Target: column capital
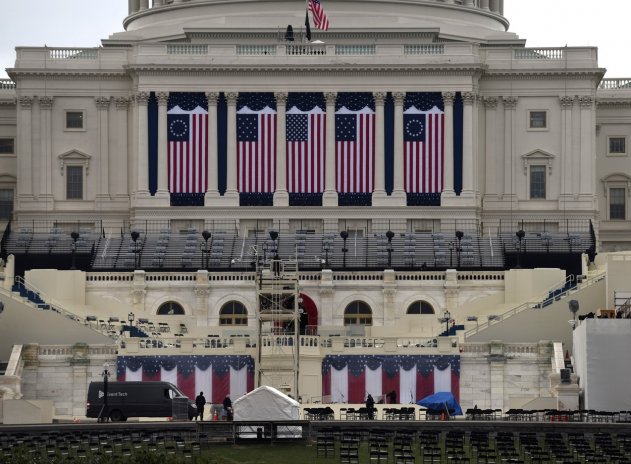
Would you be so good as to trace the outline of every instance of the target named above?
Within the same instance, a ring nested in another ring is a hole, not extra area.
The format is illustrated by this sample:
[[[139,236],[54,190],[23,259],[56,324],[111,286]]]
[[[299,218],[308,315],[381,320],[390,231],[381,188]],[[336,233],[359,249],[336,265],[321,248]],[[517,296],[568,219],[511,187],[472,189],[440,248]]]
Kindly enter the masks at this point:
[[[572,107],[574,103],[574,97],[567,96],[566,96],[559,97],[561,107],[566,109]]]
[[[230,105],[235,106],[237,102],[239,96],[238,92],[226,92],[225,95],[226,100],[228,105]]]
[[[591,96],[579,96],[578,99],[581,108],[591,108],[594,102],[594,98]]]
[[[116,108],[121,110],[125,110],[129,107],[130,99],[125,97],[117,97],[116,96],[115,101]]]
[[[462,95],[462,100],[464,105],[472,105],[476,100],[476,94],[472,92],[463,92]]]
[[[277,105],[284,105],[287,103],[288,93],[286,92],[275,92],[274,94],[276,101]]]
[[[98,110],[106,110],[109,108],[110,104],[110,97],[96,97],[95,100],[96,106]]]
[[[405,96],[406,96],[405,92],[394,92],[393,95],[393,97],[395,105],[403,105],[403,104],[405,100]]]
[[[443,102],[446,105],[453,105],[454,100],[456,95],[455,92],[442,92],[442,96]]]
[[[503,97],[503,104],[506,109],[515,109],[517,104],[518,99],[519,98],[515,97],[510,96],[512,97]]]
[[[156,99],[159,107],[160,106],[165,106],[168,104],[169,94],[168,92],[159,92],[157,93],[156,94]]]
[[[34,98],[30,96],[23,96],[18,98],[18,100],[19,104],[22,109],[31,109]]]
[[[209,105],[216,105],[218,102],[219,97],[219,93],[217,92],[207,92],[206,95],[207,101]]]
[[[148,92],[138,92],[133,95],[134,101],[135,101],[137,105],[147,105],[150,95]]]
[[[49,110],[52,108],[53,102],[53,97],[45,96],[39,98],[39,104],[41,109],[44,110]]]
[[[498,103],[498,99],[495,97],[483,97],[483,102],[486,108],[489,109],[494,109],[496,108]]]
[[[386,92],[373,92],[373,96],[375,104],[376,105],[383,106],[385,103],[386,96]]]
[[[327,105],[335,105],[337,97],[337,92],[325,92],[324,94],[325,100]]]

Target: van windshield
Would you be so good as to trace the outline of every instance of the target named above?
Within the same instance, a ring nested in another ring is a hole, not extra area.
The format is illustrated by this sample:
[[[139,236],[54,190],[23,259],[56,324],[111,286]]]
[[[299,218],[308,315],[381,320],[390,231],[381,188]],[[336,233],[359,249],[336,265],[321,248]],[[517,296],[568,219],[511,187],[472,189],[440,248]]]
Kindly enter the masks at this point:
[[[186,395],[174,385],[173,384],[169,384],[170,387],[173,392],[170,396],[173,397],[186,397]]]

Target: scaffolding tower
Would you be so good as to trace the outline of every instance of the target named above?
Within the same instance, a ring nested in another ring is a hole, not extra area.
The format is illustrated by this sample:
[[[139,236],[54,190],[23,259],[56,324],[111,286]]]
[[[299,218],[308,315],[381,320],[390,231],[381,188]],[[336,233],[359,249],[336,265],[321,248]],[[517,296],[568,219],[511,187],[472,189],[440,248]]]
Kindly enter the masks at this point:
[[[270,385],[296,398],[299,398],[299,343],[300,329],[298,264],[296,260],[281,260],[277,252],[278,241],[274,238],[261,254],[256,251],[256,271],[258,336],[257,350],[256,377],[257,386]]]

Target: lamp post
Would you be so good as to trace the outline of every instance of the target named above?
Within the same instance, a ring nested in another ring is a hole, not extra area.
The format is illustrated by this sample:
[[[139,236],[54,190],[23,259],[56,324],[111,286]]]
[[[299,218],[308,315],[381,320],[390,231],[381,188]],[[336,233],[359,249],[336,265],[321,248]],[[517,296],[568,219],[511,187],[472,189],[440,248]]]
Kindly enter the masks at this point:
[[[386,231],[386,236],[388,240],[388,250],[387,248],[388,254],[388,268],[392,268],[392,260],[391,262],[393,248],[392,250],[392,240],[395,234],[390,230]]]
[[[135,316],[133,312],[129,312],[131,313],[128,313],[128,321],[130,326],[132,326],[135,319]]]
[[[451,316],[450,312],[447,310],[445,310],[443,314],[443,319],[446,324],[446,334],[448,337],[449,333],[449,323]]]
[[[346,265],[346,254],[348,250],[346,246],[346,242],[348,237],[348,231],[344,230],[340,232],[340,236],[343,240],[343,246],[342,250],[343,254],[343,266],[345,269]]]
[[[139,265],[138,258],[138,245],[137,241],[140,235],[138,231],[133,230],[130,235],[133,242],[134,264],[134,271],[138,266]]]
[[[105,422],[109,419],[108,402],[108,379],[110,375],[109,368],[109,363],[104,363],[103,370],[101,374],[103,378],[103,406],[99,414],[98,421],[101,422]]]
[[[456,249],[457,261],[457,269],[461,268],[460,267],[461,253],[462,249],[461,245],[461,241],[464,235],[463,231],[457,230],[455,234],[457,241]]]
[[[209,256],[210,250],[208,247],[208,241],[212,235],[207,229],[202,232],[202,236],[204,240],[204,244],[199,246],[202,253],[202,267],[207,270],[209,266]]]
[[[323,267],[326,269],[330,268],[329,267],[328,258],[330,248],[330,244],[327,242],[323,244],[323,248],[325,253],[325,259],[323,263]]]
[[[76,244],[78,239],[80,235],[76,231],[72,231],[70,235],[72,239],[71,250],[71,270],[76,270],[76,249],[77,245]]]
[[[569,309],[573,316],[573,320],[571,321],[570,322],[572,326],[572,330],[574,330],[576,326],[576,317],[577,313],[579,310],[579,302],[576,300],[569,300],[568,305]]]
[[[518,249],[517,262],[516,268],[521,268],[521,260],[522,246],[522,242],[525,236],[525,234],[524,230],[520,230],[516,232],[516,236],[518,240],[517,245],[518,245]]]

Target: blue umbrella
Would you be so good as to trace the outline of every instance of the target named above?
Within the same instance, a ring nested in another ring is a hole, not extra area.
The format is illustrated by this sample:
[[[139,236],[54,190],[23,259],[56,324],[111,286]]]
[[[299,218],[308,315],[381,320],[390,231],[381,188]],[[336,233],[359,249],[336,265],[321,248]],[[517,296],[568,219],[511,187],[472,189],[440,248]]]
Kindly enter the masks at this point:
[[[449,415],[462,415],[463,413],[460,406],[451,392],[437,392],[422,399],[416,402],[418,405],[426,407],[429,410],[433,412],[443,412],[448,411]]]

